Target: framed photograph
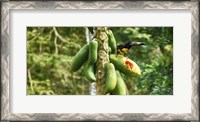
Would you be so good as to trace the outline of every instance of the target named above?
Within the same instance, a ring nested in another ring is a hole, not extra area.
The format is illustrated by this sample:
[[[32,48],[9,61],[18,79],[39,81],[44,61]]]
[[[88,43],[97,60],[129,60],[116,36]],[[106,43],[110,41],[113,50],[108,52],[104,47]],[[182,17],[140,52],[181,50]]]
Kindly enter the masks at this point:
[[[1,25],[1,86],[2,90],[1,99],[1,121],[80,121],[84,120],[127,121],[199,121],[199,10],[199,1],[89,1],[50,1],[46,2],[38,1],[4,1],[1,5],[2,20]]]

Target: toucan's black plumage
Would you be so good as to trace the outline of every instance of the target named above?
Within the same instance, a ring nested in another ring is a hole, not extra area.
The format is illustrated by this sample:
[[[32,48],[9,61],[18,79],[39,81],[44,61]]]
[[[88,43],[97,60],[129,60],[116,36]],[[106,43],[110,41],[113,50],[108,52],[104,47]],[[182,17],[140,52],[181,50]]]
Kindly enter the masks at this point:
[[[132,42],[130,41],[125,44],[122,44],[117,46],[117,54],[127,55],[127,54],[129,50],[129,48],[130,50],[132,46],[138,46],[145,45],[145,43],[141,42]]]

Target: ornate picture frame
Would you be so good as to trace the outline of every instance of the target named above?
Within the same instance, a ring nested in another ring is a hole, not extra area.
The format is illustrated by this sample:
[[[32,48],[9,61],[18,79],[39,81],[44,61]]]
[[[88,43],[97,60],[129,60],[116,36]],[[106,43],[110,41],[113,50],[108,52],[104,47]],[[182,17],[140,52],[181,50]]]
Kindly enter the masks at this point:
[[[59,120],[63,121],[76,120],[112,120],[141,121],[161,121],[165,120],[170,121],[176,120],[187,121],[199,121],[199,59],[199,1],[137,1],[100,1],[87,2],[85,1],[65,1],[57,2],[53,1],[43,2],[39,1],[31,2],[19,1],[21,2],[13,1],[3,1],[1,7],[2,7],[1,12],[2,16],[1,27],[1,86],[2,90],[1,99],[1,120],[4,121],[52,121]],[[155,10],[164,9],[189,9],[191,12],[191,32],[191,63],[192,61],[191,68],[192,93],[191,96],[191,104],[191,113],[39,113],[11,113],[10,110],[10,93],[9,95],[10,87],[10,70],[12,70],[9,66],[10,59],[8,58],[12,55],[9,54],[10,24],[10,18],[9,18],[11,10],[19,10],[22,9],[157,9]]]

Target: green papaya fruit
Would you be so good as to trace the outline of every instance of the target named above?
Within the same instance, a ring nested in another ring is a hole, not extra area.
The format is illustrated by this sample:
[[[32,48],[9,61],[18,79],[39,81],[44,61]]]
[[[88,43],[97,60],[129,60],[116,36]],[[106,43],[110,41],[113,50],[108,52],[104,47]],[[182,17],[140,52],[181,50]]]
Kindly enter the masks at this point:
[[[113,89],[114,91],[115,86],[116,88],[117,81],[115,69],[114,65],[112,63],[109,63],[105,64],[105,93],[110,93]]]
[[[79,69],[80,69],[81,66],[88,60],[89,50],[89,44],[87,44],[83,46],[77,53],[73,58],[72,60],[71,71],[75,72],[76,71]]]
[[[97,58],[98,42],[96,40],[96,38],[94,39],[93,40],[89,42],[89,62],[90,64],[94,64],[96,62]]]
[[[139,66],[133,61],[127,57],[125,57],[122,55],[117,55],[111,54],[110,57],[110,62],[114,64],[116,69],[128,76],[139,76],[141,75],[141,71]]]
[[[96,78],[94,72],[94,64],[90,64],[89,61],[87,61],[84,68],[84,73],[87,79],[91,81],[91,82],[95,82],[96,80]]]
[[[116,53],[116,41],[112,31],[110,30],[108,30],[108,36],[109,40],[108,41],[109,45],[111,48],[111,54],[112,54]]]
[[[115,89],[110,93],[113,95],[127,95],[128,94],[127,87],[124,81],[121,76],[120,72],[118,71],[116,71],[117,79],[117,83]]]

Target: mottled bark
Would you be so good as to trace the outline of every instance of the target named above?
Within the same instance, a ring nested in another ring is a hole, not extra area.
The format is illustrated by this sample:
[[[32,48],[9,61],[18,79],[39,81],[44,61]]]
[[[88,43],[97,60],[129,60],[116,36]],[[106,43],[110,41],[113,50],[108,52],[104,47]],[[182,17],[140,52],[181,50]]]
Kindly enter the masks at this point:
[[[107,33],[107,28],[105,27],[97,27],[96,30],[96,36],[98,40],[98,56],[96,66],[97,69],[96,70],[97,75],[96,88],[96,94],[99,95],[104,95],[105,93],[104,89],[105,85],[105,83],[103,82],[105,82],[104,78],[105,74],[104,69],[104,65],[109,62],[108,47],[108,37],[106,31]]]

